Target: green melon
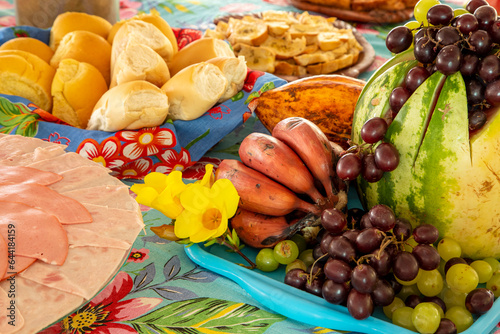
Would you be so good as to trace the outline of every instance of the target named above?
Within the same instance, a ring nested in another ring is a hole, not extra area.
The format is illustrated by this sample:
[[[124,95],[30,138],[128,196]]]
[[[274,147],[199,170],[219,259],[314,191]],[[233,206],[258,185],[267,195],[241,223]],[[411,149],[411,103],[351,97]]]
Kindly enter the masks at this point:
[[[381,180],[371,184],[360,178],[356,181],[360,200],[367,209],[377,204],[385,204],[393,208],[397,216],[410,220],[414,226],[423,223],[433,224],[439,229],[441,237],[447,236],[459,242],[462,247],[463,255],[471,258],[500,257],[500,153],[500,117],[496,113],[476,135],[469,139],[465,82],[459,72],[447,77],[437,71],[415,91],[390,124],[385,140],[395,145],[400,155],[400,164],[396,170],[385,174]],[[407,52],[393,58],[369,80],[358,101],[353,118],[352,141],[361,144],[360,131],[365,121],[374,116],[383,116],[389,108],[388,101],[390,92],[401,83],[409,69],[416,65]]]

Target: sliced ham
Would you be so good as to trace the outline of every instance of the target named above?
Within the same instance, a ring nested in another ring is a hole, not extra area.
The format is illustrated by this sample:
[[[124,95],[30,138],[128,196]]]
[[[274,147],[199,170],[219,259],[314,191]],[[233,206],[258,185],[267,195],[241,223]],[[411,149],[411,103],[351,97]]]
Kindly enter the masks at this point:
[[[38,259],[47,263],[55,265],[62,265],[67,257],[69,245],[66,232],[55,217],[43,211],[21,203],[9,202],[0,201],[1,212],[0,219],[0,234],[7,243],[13,239],[15,254]]]
[[[64,229],[66,230],[70,247],[86,246],[107,247],[116,248],[126,250],[130,249],[131,244],[127,242],[117,238],[105,236],[99,231],[92,231],[81,227],[85,225],[89,225],[91,226],[95,224],[86,224],[64,225]]]
[[[40,331],[47,326],[59,320],[70,312],[74,311],[78,307],[82,305],[85,301],[82,297],[45,286],[21,277],[17,276],[15,278],[16,302],[16,307],[20,312],[19,317],[16,322],[17,334],[32,334]],[[9,280],[0,283],[0,290],[9,291]]]
[[[60,145],[44,141],[35,138],[20,136],[22,135],[10,135],[0,137],[0,146],[2,149],[0,152],[0,159],[5,159],[7,158],[32,152],[39,147],[47,147],[56,145]]]
[[[9,263],[9,259],[8,246],[3,236],[0,235],[0,277],[4,277],[6,275],[8,268]]]
[[[128,186],[124,185],[115,186],[99,186],[71,191],[66,192],[62,192],[62,194],[74,199],[83,204],[92,204],[106,206],[113,208],[117,208],[134,211],[140,210],[139,205],[135,199],[131,197]]]
[[[42,185],[50,185],[55,183],[61,180],[64,176],[51,172],[43,171],[35,168],[20,166],[4,166],[0,165],[0,184],[11,183],[34,183]]]
[[[96,166],[104,170],[110,171],[101,164],[95,162],[91,160],[84,158],[78,154],[73,152],[66,152],[66,153],[53,157],[47,159],[41,160],[27,164],[28,167],[36,168],[41,170],[59,173],[82,166]]]
[[[15,254],[13,267],[9,267],[12,265],[9,262],[9,266],[8,270],[1,280],[4,280],[14,275],[16,275],[24,270],[34,263],[38,259],[17,255],[16,256]]]
[[[83,297],[88,300],[97,294],[102,287],[104,282],[108,282],[118,270],[129,253],[120,249],[103,247],[80,247],[70,248],[67,259],[64,266],[54,266],[38,261],[22,272],[19,276],[36,282],[52,288]]]
[[[92,204],[84,204],[87,209],[91,214],[93,218],[93,224],[72,225],[72,226],[99,233],[107,237],[117,237],[131,244],[134,242],[138,234],[144,227],[144,225],[141,212],[114,208],[110,208],[105,206]]]
[[[18,291],[17,281],[13,278],[12,281],[6,281],[1,284],[0,289],[0,333],[4,334],[17,333],[21,333],[20,331],[25,325],[24,317],[20,311],[18,303],[19,296],[17,295]]]
[[[90,214],[82,204],[75,200],[65,196],[45,186],[34,184],[17,184],[15,185],[0,185],[0,200],[19,203],[23,203],[32,207],[37,208],[53,215],[63,224],[73,224],[88,223],[92,222],[92,218]]]
[[[82,166],[59,173],[63,178],[61,181],[51,185],[48,187],[60,193],[87,188],[99,186],[124,186],[124,183],[113,177],[110,178],[109,171],[96,165],[94,166]]]
[[[0,165],[17,166],[24,166],[32,163],[37,161],[49,159],[56,157],[65,153],[65,147],[57,144],[53,144],[53,146],[41,147],[37,147],[34,151],[26,153],[19,155],[14,155],[7,158],[1,159],[0,157]]]

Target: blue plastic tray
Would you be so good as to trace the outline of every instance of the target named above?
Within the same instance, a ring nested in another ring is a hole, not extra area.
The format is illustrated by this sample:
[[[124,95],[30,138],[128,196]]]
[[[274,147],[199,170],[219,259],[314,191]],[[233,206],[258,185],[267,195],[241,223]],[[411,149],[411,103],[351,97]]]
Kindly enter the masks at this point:
[[[364,320],[356,320],[349,315],[346,307],[329,303],[321,298],[283,283],[284,272],[282,268],[274,272],[266,273],[257,269],[251,270],[238,264],[245,264],[243,259],[235,253],[227,252],[227,248],[218,245],[214,245],[207,248],[198,244],[184,248],[190,259],[199,265],[234,281],[244,289],[256,300],[270,309],[289,318],[314,326],[318,326],[334,330],[350,331],[365,333],[376,333],[387,334],[392,333],[405,334],[416,333],[392,324],[390,320],[384,315],[380,307],[376,308],[374,315]],[[490,333],[495,326],[500,320],[500,298],[488,312],[477,319],[471,327],[462,333],[467,334],[483,334]],[[243,251],[250,259],[255,259],[257,250],[245,247]]]

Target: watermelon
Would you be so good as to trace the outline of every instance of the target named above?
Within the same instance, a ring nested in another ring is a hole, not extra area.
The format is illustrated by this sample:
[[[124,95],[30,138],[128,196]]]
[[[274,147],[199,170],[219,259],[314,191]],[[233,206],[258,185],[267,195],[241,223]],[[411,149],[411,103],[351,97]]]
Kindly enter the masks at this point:
[[[400,164],[393,172],[385,173],[380,181],[371,184],[360,177],[355,181],[360,199],[366,210],[377,204],[385,204],[391,207],[398,217],[408,219],[414,227],[423,223],[431,223],[439,229],[441,237],[450,237],[461,244],[464,257],[477,258],[491,257],[500,258],[500,154],[500,117],[496,111],[479,132],[469,137],[467,101],[465,84],[460,72],[447,76],[436,71],[414,92],[390,124],[384,140],[396,146],[400,156]],[[407,52],[391,59],[368,81],[358,100],[354,113],[351,139],[356,143],[362,143],[360,132],[362,125],[370,118],[385,115],[389,108],[388,101],[391,90],[401,84],[408,70],[417,64]]]

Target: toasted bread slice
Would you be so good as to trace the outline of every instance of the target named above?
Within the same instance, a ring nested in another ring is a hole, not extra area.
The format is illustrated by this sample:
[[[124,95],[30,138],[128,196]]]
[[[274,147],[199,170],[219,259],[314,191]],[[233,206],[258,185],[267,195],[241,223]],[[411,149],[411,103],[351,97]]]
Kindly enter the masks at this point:
[[[343,44],[333,50],[325,52],[320,50],[309,54],[305,54],[294,57],[295,62],[299,65],[304,66],[312,65],[313,64],[331,61],[336,59],[347,53],[349,49],[348,45]]]
[[[292,39],[289,33],[279,37],[280,38],[269,36],[261,46],[271,49],[275,54],[276,59],[286,59],[291,58],[300,54],[306,49],[306,37]]]
[[[352,30],[346,29],[339,29],[339,30],[328,32],[320,32],[317,36],[318,45],[321,50],[325,51],[329,51],[335,49],[341,45],[348,42],[350,40],[355,38],[353,34],[352,35]]]
[[[302,76],[307,75],[307,71],[305,67],[303,66],[296,65],[293,61],[285,60],[278,60],[275,64],[275,71],[274,73],[278,75],[295,76]]]
[[[285,23],[289,25],[295,23],[299,23],[298,19],[297,19],[293,13],[282,11],[273,10],[269,10],[262,13],[262,17],[264,21],[269,22],[280,22]]]
[[[254,46],[259,46],[267,39],[268,35],[268,29],[267,25],[262,20],[254,19],[250,19],[250,17],[245,17],[241,20],[239,20],[232,18],[229,19],[227,32],[228,36],[228,41],[234,45],[240,43],[246,44]]]
[[[266,23],[268,27],[268,31],[269,35],[274,37],[278,37],[286,33],[290,28],[289,24],[285,22],[277,21],[279,22],[266,22]]]
[[[308,73],[313,75],[326,74],[334,72],[346,67],[350,66],[358,60],[359,54],[359,50],[355,49],[351,49],[350,52],[342,55],[338,58],[328,61],[312,65],[306,67]]]
[[[270,49],[266,47],[257,47],[240,43],[233,46],[233,49],[238,57],[240,56],[244,56],[248,67],[253,70],[262,71],[272,73],[274,73],[275,67],[275,56],[274,52]]]

